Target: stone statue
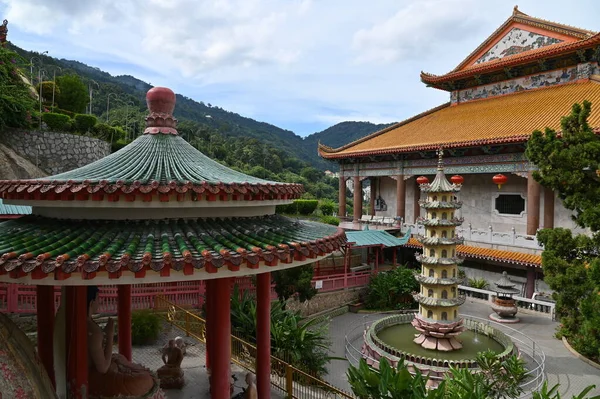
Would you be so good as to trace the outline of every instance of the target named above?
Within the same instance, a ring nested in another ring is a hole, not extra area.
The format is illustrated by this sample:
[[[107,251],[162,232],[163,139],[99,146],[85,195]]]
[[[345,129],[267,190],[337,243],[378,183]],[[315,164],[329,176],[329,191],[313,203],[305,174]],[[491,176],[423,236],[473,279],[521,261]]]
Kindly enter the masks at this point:
[[[184,384],[184,373],[181,367],[184,355],[183,351],[178,344],[175,339],[171,339],[163,349],[162,356],[163,366],[156,371],[160,380],[160,386],[164,389],[181,389]],[[183,343],[182,338],[180,343]]]
[[[255,377],[252,373],[247,373],[245,378],[246,384],[247,382],[247,387],[244,393],[244,399],[258,399],[256,384]]]
[[[114,322],[111,317],[103,330],[91,317],[98,310],[98,288],[91,285],[88,289],[88,322],[89,384],[90,398],[133,398],[142,397],[150,399],[164,399],[164,394],[158,385],[158,380],[152,372],[143,366],[130,362],[121,354],[112,354],[114,334]]]

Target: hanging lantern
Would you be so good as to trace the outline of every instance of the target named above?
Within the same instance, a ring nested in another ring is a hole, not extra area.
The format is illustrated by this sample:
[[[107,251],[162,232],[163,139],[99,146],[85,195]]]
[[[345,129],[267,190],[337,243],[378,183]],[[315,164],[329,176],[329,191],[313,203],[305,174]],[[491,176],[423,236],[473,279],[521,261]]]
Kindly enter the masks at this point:
[[[419,185],[425,184],[429,183],[429,179],[428,178],[424,176],[421,176],[416,179],[416,180]]]
[[[497,174],[492,179],[495,184],[497,184],[499,190],[500,189],[502,188],[500,187],[508,181],[508,179],[505,175],[501,174]]]
[[[464,178],[462,176],[458,175],[455,175],[450,178],[450,180],[451,182],[458,185],[463,183],[464,182]]]

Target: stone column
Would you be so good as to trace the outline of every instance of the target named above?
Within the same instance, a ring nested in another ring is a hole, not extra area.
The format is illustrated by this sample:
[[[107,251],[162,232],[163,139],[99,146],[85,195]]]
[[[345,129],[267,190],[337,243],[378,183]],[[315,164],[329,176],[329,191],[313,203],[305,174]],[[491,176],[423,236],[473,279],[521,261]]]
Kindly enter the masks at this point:
[[[549,188],[544,188],[544,217],[543,228],[554,228],[554,210],[555,198],[554,191]]]
[[[271,302],[271,274],[268,272],[257,275],[257,289],[256,293],[257,301],[257,349],[256,368],[257,388],[259,398],[269,399],[271,396],[271,364],[270,360],[271,352],[270,320]]]
[[[406,186],[404,178],[404,175],[397,175],[397,195],[396,202],[397,200],[396,207],[396,216],[405,219]]]
[[[340,173],[339,178],[339,195],[338,199],[339,201],[339,209],[338,213],[339,217],[345,217],[346,215],[346,181],[344,176]]]
[[[357,222],[361,219],[362,215],[362,184],[359,176],[355,176],[353,179],[354,183],[354,194],[353,217],[353,222]]]
[[[370,195],[369,212],[371,216],[375,215],[375,208],[376,190],[377,178],[375,177],[371,177],[370,180]]]
[[[537,230],[539,227],[540,201],[540,193],[541,187],[539,183],[534,179],[531,171],[529,171],[527,181],[527,227],[526,234],[531,235],[535,235]]]
[[[415,180],[415,189],[413,202],[414,202],[413,206],[414,212],[414,223],[417,223],[417,220],[420,215],[420,206],[419,202],[420,198],[420,187],[418,183],[416,183],[416,177]]]

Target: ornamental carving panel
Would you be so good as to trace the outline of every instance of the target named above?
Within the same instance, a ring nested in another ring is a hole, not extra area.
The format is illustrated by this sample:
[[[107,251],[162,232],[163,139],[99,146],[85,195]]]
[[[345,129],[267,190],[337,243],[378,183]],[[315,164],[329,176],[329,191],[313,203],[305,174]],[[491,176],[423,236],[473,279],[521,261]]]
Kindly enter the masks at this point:
[[[562,40],[538,34],[517,28],[513,28],[492,47],[478,59],[475,63],[476,64],[487,62],[531,50],[562,42]]]

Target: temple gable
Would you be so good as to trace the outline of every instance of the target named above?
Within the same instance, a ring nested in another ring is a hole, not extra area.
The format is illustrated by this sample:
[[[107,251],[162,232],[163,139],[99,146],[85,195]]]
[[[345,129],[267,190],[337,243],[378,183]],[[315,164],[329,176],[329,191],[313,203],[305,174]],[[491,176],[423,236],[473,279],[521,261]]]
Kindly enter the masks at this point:
[[[478,64],[491,61],[527,51],[536,49],[558,43],[563,42],[563,40],[514,27],[473,63]]]

